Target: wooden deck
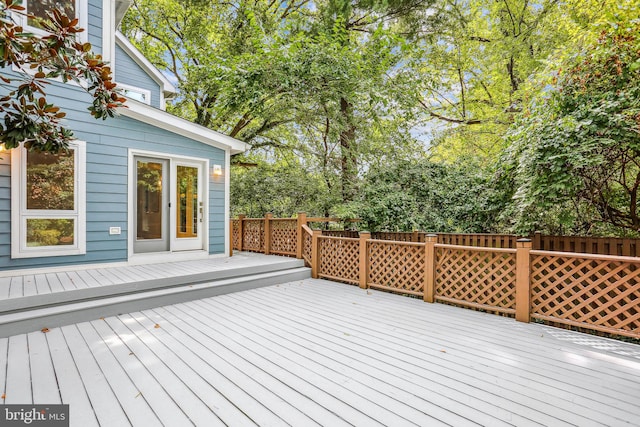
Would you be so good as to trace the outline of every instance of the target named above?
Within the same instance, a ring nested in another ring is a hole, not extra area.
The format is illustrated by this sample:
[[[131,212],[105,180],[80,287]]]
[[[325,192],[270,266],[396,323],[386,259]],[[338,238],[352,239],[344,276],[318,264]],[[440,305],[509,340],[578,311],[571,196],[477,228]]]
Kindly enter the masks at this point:
[[[140,282],[156,283],[173,279],[178,285],[186,280],[195,281],[207,280],[212,276],[220,279],[225,271],[233,274],[234,270],[253,270],[264,272],[266,266],[276,267],[281,263],[296,262],[292,258],[262,255],[258,253],[241,252],[230,258],[226,257],[189,261],[170,262],[166,263],[115,267],[96,264],[89,266],[72,266],[33,272],[27,269],[23,270],[0,271],[0,305],[5,300],[62,293],[68,294],[89,289],[104,289],[108,287],[135,284],[140,288]],[[14,301],[3,304],[16,304]]]
[[[332,282],[309,279],[152,309],[5,338],[0,340],[0,383],[4,387],[5,403],[70,403],[71,426],[119,426],[312,425],[401,426],[405,425],[564,426],[640,425],[640,346],[604,339],[535,324],[522,324],[506,318]]]
[[[310,269],[304,267],[303,261],[292,258],[265,255],[253,253],[240,253],[230,258],[216,258],[139,266],[126,266],[120,267],[106,266],[70,267],[66,270],[29,272],[25,271],[2,272],[5,277],[0,277],[0,338],[41,329],[45,327],[61,326],[113,315],[150,308],[286,282],[305,279],[311,276]]]

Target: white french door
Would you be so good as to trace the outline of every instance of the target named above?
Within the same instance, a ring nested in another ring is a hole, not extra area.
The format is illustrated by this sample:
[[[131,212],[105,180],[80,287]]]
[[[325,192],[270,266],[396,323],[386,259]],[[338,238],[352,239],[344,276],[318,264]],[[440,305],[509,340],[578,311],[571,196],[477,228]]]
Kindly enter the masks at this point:
[[[204,235],[206,228],[206,201],[204,189],[206,162],[168,157],[167,158],[135,155],[133,159],[135,183],[133,187],[133,223],[134,234],[133,250],[135,254],[197,250],[203,250],[205,242]]]
[[[201,163],[174,161],[172,167],[172,174],[175,192],[174,200],[175,208],[175,221],[172,235],[173,241],[171,250],[178,251],[203,249],[203,225],[205,218],[204,200],[202,192],[203,168]]]

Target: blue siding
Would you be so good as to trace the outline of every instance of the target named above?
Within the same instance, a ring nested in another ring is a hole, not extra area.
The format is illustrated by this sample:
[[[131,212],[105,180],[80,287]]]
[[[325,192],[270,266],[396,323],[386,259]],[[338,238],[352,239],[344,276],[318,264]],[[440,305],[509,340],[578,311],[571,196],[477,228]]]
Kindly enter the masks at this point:
[[[119,262],[127,260],[128,216],[128,148],[178,155],[209,159],[211,164],[224,164],[224,151],[132,119],[121,116],[103,121],[94,120],[87,111],[91,98],[79,88],[54,82],[48,88],[49,98],[67,112],[66,125],[72,129],[78,139],[86,141],[87,153],[86,171],[87,207],[87,255],[17,259],[10,259],[10,153],[0,153],[0,229],[0,269],[26,268],[102,262]],[[210,254],[223,253],[225,245],[224,232],[224,177],[209,177],[210,182],[209,201],[209,250]],[[109,235],[108,231],[111,226],[119,226],[123,230],[121,235]]]
[[[151,77],[130,57],[116,44],[115,51],[115,82],[149,90],[151,93],[150,105],[160,109],[160,85]]]
[[[102,38],[102,29],[103,25],[102,16],[102,0],[89,0],[88,5],[88,21],[87,25],[88,37],[88,41],[91,43],[93,52],[102,54],[103,41]]]

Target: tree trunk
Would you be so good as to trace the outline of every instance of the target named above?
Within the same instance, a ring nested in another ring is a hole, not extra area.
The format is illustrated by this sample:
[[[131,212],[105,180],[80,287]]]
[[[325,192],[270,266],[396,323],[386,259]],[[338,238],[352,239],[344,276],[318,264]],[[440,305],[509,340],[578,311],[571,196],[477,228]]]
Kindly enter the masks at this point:
[[[347,127],[340,133],[341,155],[341,170],[342,192],[342,198],[345,203],[354,200],[356,189],[355,185],[357,176],[357,160],[355,146],[355,135],[356,129],[353,124],[352,111],[352,105],[342,96],[340,102],[341,114]]]

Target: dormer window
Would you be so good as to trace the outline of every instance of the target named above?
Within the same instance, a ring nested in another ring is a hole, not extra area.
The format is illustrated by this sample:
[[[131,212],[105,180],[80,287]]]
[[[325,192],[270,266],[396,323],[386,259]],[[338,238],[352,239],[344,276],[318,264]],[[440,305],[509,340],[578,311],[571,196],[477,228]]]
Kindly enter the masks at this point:
[[[70,18],[78,18],[79,22],[78,26],[86,29],[88,24],[87,11],[87,2],[80,0],[23,0],[22,4],[26,9],[27,13],[35,16],[35,18],[22,19],[22,25],[28,28],[28,30],[36,34],[45,35],[46,33],[43,29],[40,20],[48,20],[47,12],[57,9],[65,14]],[[86,30],[78,34],[80,41],[85,42],[88,38]]]
[[[151,101],[151,91],[144,89],[124,84],[117,82],[118,86],[121,90],[122,95],[128,98],[150,105]]]

